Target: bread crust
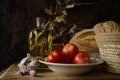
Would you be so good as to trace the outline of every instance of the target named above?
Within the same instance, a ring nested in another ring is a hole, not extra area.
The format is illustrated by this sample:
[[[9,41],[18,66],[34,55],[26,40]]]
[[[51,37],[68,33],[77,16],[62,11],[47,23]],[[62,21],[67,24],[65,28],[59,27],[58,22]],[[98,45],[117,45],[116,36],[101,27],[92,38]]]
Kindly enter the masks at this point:
[[[120,32],[120,24],[117,23],[113,21],[104,21],[106,22],[101,22],[97,24],[93,27],[95,34],[106,33]]]

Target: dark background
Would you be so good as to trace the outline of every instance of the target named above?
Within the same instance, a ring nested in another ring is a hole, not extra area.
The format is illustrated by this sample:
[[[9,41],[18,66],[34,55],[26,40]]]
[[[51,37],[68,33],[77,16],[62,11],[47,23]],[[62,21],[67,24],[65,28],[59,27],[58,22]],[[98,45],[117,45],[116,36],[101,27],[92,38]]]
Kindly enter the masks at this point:
[[[55,0],[0,0],[0,70],[1,70],[13,63],[19,61],[24,57],[26,56],[27,50],[27,41],[29,32],[35,25],[35,18],[39,13],[39,11],[45,8],[50,6],[50,4],[55,4]],[[67,25],[70,26],[74,23],[75,23],[81,26],[84,25],[89,25],[93,27],[96,23],[109,20],[113,20],[119,23],[120,23],[120,11],[119,0],[74,0],[77,2],[91,2],[98,3],[98,5],[77,6],[74,8],[67,10],[68,12],[68,21]],[[84,28],[86,28],[85,26]]]

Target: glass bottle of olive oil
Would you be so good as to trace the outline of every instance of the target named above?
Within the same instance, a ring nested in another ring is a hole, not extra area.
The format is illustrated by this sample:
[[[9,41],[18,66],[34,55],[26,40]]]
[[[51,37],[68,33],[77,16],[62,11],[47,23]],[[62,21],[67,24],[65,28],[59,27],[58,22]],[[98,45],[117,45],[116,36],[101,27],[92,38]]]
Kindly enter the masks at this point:
[[[36,19],[37,25],[34,29],[32,29],[29,35],[28,43],[29,45],[28,44],[29,50],[29,54],[30,52],[31,56],[34,56],[38,59],[42,59],[48,56],[49,52],[50,53],[52,49],[52,32],[48,29],[45,27],[44,26],[44,22],[41,22],[41,17],[37,17]]]

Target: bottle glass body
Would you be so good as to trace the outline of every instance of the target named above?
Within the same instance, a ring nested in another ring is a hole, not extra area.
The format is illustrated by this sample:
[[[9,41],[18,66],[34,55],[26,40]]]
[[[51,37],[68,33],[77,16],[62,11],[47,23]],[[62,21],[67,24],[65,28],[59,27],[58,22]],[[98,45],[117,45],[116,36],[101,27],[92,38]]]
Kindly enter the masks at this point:
[[[29,52],[31,55],[31,56],[35,56],[37,59],[41,59],[46,58],[51,51],[52,49],[52,32],[49,30],[45,28],[39,28],[35,27],[37,28],[32,29],[29,35],[28,43],[29,45],[28,44]]]

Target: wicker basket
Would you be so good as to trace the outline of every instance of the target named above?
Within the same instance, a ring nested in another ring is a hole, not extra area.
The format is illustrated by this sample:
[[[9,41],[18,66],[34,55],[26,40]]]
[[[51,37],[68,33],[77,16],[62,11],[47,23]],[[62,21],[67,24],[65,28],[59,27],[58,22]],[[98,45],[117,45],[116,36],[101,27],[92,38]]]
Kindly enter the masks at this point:
[[[105,35],[101,34],[102,35],[96,35],[95,39],[96,39],[97,44],[99,48],[100,53],[100,57],[105,61],[106,65],[104,66],[106,66],[106,70],[109,72],[116,73],[120,73],[120,33],[119,35],[117,34],[112,35],[114,34],[111,35],[111,33],[109,34],[106,33]]]

